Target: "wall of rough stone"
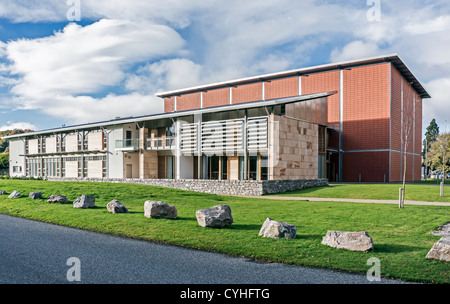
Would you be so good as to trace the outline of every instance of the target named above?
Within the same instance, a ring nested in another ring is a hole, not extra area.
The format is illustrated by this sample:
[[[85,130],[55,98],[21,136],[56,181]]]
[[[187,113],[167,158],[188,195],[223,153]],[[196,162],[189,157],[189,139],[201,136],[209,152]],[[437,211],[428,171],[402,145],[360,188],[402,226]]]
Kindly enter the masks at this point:
[[[99,182],[122,183],[127,183],[140,184],[173,188],[198,192],[229,195],[236,195],[257,196],[265,194],[274,194],[294,190],[328,185],[328,179],[297,180],[267,180],[263,181],[249,180],[222,181],[216,180],[190,180],[182,179],[178,180],[168,179],[118,179],[106,178],[102,179],[92,178],[54,178],[48,177],[47,180],[52,181],[80,181]]]
[[[271,134],[269,160],[269,179],[274,180],[286,180],[293,179],[297,180],[310,179],[314,179],[318,177],[318,125],[293,118],[270,115]]]

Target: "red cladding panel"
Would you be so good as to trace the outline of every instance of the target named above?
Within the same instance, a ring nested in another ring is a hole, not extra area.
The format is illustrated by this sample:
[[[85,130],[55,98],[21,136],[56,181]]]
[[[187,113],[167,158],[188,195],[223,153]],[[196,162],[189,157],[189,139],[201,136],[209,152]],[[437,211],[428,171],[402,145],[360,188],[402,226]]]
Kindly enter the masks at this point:
[[[229,88],[221,88],[223,89],[218,89],[212,90],[205,92],[203,92],[203,108],[220,106],[227,105],[229,104],[230,96],[229,92]]]
[[[382,182],[384,181],[389,182],[389,152],[380,151],[382,152],[365,152],[343,153],[343,181],[348,182]]]
[[[352,68],[351,70],[344,70],[344,100],[343,123],[343,150],[358,150],[389,149],[389,123],[390,111],[389,102],[390,98],[389,63]]]
[[[273,80],[269,82],[265,82],[265,100],[275,99],[295,96],[299,95],[299,77],[291,77],[283,79]]]
[[[200,94],[198,91],[197,93],[193,93],[184,95],[177,97],[177,111],[184,111],[188,110],[199,109],[200,107]]]
[[[166,97],[168,98],[164,98],[164,112],[166,113],[175,111],[174,104],[174,97]]]
[[[258,83],[254,83],[245,85],[241,85],[232,88],[232,104],[236,104],[255,101],[261,101],[262,99],[262,85],[259,81]]]

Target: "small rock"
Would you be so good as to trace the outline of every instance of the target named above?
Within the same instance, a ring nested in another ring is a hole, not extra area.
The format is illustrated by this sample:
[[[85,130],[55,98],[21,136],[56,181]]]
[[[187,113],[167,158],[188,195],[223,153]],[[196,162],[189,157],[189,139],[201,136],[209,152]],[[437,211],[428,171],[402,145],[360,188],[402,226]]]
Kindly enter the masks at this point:
[[[439,241],[434,244],[432,248],[428,253],[426,257],[428,259],[433,259],[445,261],[449,262],[450,260],[450,236],[443,236]]]
[[[15,190],[7,197],[10,198],[16,198],[21,197],[21,193],[16,190]]]
[[[259,235],[267,238],[272,238],[276,239],[280,238],[291,239],[295,239],[296,235],[297,228],[293,225],[283,222],[278,222],[268,217],[263,224],[260,230]]]
[[[73,207],[76,208],[83,208],[83,209],[95,207],[95,198],[92,196],[87,195],[83,194],[83,195],[77,198],[73,203]]]
[[[201,227],[222,228],[229,227],[233,222],[233,220],[231,212],[231,208],[227,205],[219,205],[206,209],[196,210],[196,216],[198,223]]]
[[[50,203],[67,203],[69,202],[67,198],[65,196],[61,195],[52,195],[48,198],[47,202]]]
[[[129,212],[125,206],[119,201],[116,199],[113,200],[107,204],[107,210],[112,213],[127,213]]]
[[[345,249],[353,251],[363,251],[365,252],[373,249],[373,241],[366,231],[358,232],[334,231],[328,231],[325,237],[323,237],[322,244],[332,247],[340,249]]]
[[[29,193],[29,197],[33,199],[42,199],[42,192],[40,191],[36,191],[38,192],[31,192]]]
[[[150,218],[155,218],[160,219],[162,218],[175,219],[178,217],[178,213],[176,207],[160,201],[146,201],[144,204],[144,213],[145,217]]]

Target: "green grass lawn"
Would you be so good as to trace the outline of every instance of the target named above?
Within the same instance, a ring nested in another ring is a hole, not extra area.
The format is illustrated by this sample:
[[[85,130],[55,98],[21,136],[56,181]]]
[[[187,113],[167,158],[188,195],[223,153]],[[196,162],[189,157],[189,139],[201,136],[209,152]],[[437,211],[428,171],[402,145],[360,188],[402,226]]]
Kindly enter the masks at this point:
[[[272,200],[222,196],[140,185],[126,184],[8,180],[0,180],[0,189],[10,193],[14,190],[21,191],[23,198],[11,199],[0,195],[0,213],[8,214],[68,226],[194,248],[252,258],[263,261],[329,268],[366,273],[372,265],[367,266],[367,260],[373,256],[381,260],[381,276],[412,281],[435,283],[449,283],[450,269],[448,262],[427,260],[425,256],[439,238],[428,233],[449,221],[449,207],[427,206],[410,206],[400,209],[396,205]],[[366,253],[334,249],[320,243],[327,230],[368,231],[374,242],[374,250]],[[227,204],[231,207],[234,221],[230,228],[224,229],[201,228],[197,223],[195,213],[198,209],[211,207],[220,204]],[[297,225],[297,237],[293,240],[276,240],[259,237],[258,232],[267,217]],[[71,204],[47,204],[46,199],[34,201],[27,197],[30,191],[42,191],[45,198],[53,194],[66,195],[71,202],[82,194],[93,195],[96,199],[96,207],[91,209],[74,209]],[[161,200],[177,207],[179,218],[175,220],[161,219],[149,219],[144,216],[144,204],[145,200]],[[129,214],[111,214],[106,209],[106,204],[114,198],[119,199],[130,210]]]
[[[291,191],[275,195],[286,196],[312,197],[329,198],[340,198],[363,199],[396,200],[399,198],[399,189],[403,186],[400,184],[332,184],[328,186]],[[440,197],[440,187],[435,185],[423,184],[407,184],[405,193],[406,193],[405,199],[413,201],[444,202],[450,202],[450,187],[444,187],[444,197]]]

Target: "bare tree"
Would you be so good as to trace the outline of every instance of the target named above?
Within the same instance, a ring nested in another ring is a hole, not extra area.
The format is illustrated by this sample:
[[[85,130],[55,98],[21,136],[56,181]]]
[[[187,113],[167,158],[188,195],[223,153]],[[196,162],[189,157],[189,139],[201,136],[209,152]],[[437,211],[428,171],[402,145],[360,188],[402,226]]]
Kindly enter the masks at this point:
[[[406,178],[408,162],[407,153],[409,147],[414,135],[415,121],[415,100],[411,99],[405,99],[403,103],[402,114],[401,120],[402,124],[400,130],[398,130],[401,140],[401,148],[402,158],[401,162],[402,166],[402,188],[399,189],[399,208],[403,208],[404,206],[406,182]]]

